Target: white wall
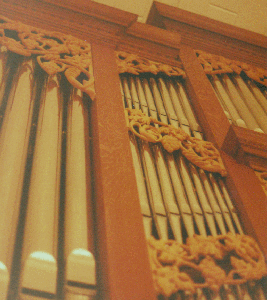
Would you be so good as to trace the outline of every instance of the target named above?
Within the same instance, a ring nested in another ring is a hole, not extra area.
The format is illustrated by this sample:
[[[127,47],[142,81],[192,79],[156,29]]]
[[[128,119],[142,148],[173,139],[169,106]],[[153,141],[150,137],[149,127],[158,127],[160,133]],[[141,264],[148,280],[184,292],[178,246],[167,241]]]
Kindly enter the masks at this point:
[[[220,21],[239,27],[262,34],[267,36],[267,0],[157,0],[160,2],[173,6]],[[118,8],[139,15],[139,22],[145,22],[153,0],[96,0],[94,1]]]

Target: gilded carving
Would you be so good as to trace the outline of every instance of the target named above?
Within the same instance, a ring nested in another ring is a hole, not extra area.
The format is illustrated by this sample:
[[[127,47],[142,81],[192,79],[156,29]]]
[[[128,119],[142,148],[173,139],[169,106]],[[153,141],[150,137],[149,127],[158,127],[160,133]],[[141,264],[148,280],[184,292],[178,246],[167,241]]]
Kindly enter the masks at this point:
[[[125,73],[125,72],[133,74],[138,75],[142,73],[150,73],[154,74],[163,73],[167,75],[168,76],[185,76],[185,73],[181,68],[167,65],[165,64],[154,62],[147,59],[142,58],[137,55],[124,52],[120,51],[117,51],[116,54],[117,64],[119,73]]]
[[[205,52],[200,50],[196,50],[196,53],[200,62],[201,63],[206,74],[216,74],[231,73],[235,72],[235,73],[239,74],[243,71],[249,78],[266,86],[267,86],[267,70],[262,68],[252,66],[248,64],[238,61],[228,59],[222,56],[211,54]]]
[[[153,143],[161,143],[165,150],[171,153],[176,150],[181,150],[181,153],[193,164],[207,171],[220,173],[222,176],[226,176],[227,173],[224,166],[219,152],[212,143],[191,137],[180,128],[176,128],[171,125],[165,124],[143,114],[141,110],[131,109],[127,109],[125,110],[127,126],[132,133],[143,140]],[[156,123],[160,127],[155,127]]]
[[[206,237],[198,235],[187,238],[186,244],[181,244],[173,240],[157,240],[152,237],[148,240],[148,245],[150,264],[152,269],[153,281],[157,294],[168,297],[180,290],[187,291],[195,293],[197,288],[208,288],[216,293],[220,290],[221,286],[227,284],[232,285],[241,284],[253,280],[258,280],[267,275],[267,269],[264,256],[256,242],[250,236],[228,233],[224,235],[212,236]]]
[[[65,35],[61,33],[48,31],[23,24],[22,22],[14,21],[2,16],[0,18],[0,44],[15,53],[26,56],[36,56],[39,65],[50,75],[51,75],[61,72],[65,72],[66,77],[71,84],[89,95],[93,99],[95,98],[94,81],[92,70],[91,48],[89,43],[81,40],[69,35]]]

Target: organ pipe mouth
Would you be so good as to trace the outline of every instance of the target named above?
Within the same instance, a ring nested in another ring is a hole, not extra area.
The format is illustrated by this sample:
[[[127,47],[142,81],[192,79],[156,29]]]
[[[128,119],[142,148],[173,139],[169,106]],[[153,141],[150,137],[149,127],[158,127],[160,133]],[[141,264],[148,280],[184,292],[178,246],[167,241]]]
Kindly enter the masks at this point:
[[[96,285],[95,264],[95,260],[93,255],[89,250],[79,248],[72,251],[68,257],[66,265],[66,284],[67,282],[66,290],[75,293],[81,293],[92,296],[96,294]]]
[[[27,294],[32,294],[39,293],[47,295],[55,295],[56,291],[57,267],[57,263],[55,259],[51,254],[40,251],[38,251],[31,254],[27,259],[25,263],[22,278],[21,289],[22,293]]]
[[[7,268],[5,264],[2,262],[0,262],[0,289],[2,294],[6,295],[7,293],[9,283],[10,279],[9,273]]]
[[[55,294],[51,294],[46,292],[31,289],[23,288],[21,297],[23,300],[32,299],[56,299],[56,298]]]

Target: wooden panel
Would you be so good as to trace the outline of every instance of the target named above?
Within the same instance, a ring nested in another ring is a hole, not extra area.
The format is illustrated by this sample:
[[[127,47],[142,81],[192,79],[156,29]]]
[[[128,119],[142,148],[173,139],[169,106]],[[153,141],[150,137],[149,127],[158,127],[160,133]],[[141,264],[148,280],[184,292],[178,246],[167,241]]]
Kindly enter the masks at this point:
[[[226,178],[226,184],[234,201],[246,233],[254,237],[259,243],[266,257],[267,255],[267,238],[266,240],[267,232],[267,198],[261,186],[259,181],[254,172],[251,168],[243,164],[239,164],[231,157],[224,153],[221,154],[228,172],[228,176]]]
[[[93,154],[95,173],[95,190],[97,230],[97,237],[98,243],[97,247],[99,266],[99,272],[98,276],[101,292],[100,299],[154,299],[154,292],[148,258],[147,249],[141,215],[141,211],[138,197],[128,135],[125,120],[114,53],[113,49],[94,44],[92,46],[93,65],[95,80],[95,86],[97,97],[92,107],[93,141]]]

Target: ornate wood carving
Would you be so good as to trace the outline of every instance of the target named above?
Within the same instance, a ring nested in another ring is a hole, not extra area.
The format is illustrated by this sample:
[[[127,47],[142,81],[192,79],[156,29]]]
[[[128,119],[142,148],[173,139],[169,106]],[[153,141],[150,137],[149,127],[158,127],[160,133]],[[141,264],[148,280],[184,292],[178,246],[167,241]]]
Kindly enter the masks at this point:
[[[256,242],[250,236],[229,233],[224,235],[204,237],[196,235],[187,239],[186,245],[184,245],[172,240],[155,240],[153,237],[148,240],[149,253],[153,276],[154,284],[157,293],[168,297],[180,290],[188,291],[195,293],[197,288],[206,287],[217,293],[223,284],[231,284],[229,285],[241,284],[251,280],[258,280],[267,275],[267,269],[264,256]]]
[[[176,150],[181,150],[182,154],[191,162],[197,166],[207,171],[220,173],[222,176],[226,176],[227,173],[222,162],[219,151],[214,146],[211,142],[204,141],[196,138],[191,137],[180,128],[176,128],[171,125],[165,124],[143,114],[141,110],[131,109],[125,109],[126,115],[127,126],[130,131],[140,138],[148,142],[157,143],[161,143],[165,150],[171,153]],[[160,125],[160,127],[155,127],[155,125]]]
[[[163,73],[167,75],[168,76],[181,76],[185,77],[185,73],[181,68],[151,61],[147,59],[142,58],[137,55],[133,54],[131,54],[121,51],[117,51],[116,54],[118,69],[119,73],[123,73],[126,72],[138,75],[142,73],[146,73],[148,72],[154,74]]]
[[[256,67],[239,61],[233,60],[228,59],[222,56],[211,54],[205,52],[200,50],[196,50],[196,53],[201,64],[206,74],[214,74],[231,73],[236,72],[234,73],[240,74],[243,70],[246,75],[250,78],[263,85],[267,86],[267,70],[262,68]]]
[[[93,99],[95,98],[94,85],[94,80],[92,72],[91,45],[86,42],[69,35],[65,35],[57,32],[52,32],[29,26],[17,21],[13,21],[0,15],[0,44],[4,46],[9,50],[18,54],[29,57],[30,56],[35,55],[40,66],[50,75],[51,75],[61,72],[65,72],[66,77],[71,84],[89,95]],[[80,81],[77,77],[82,78]]]

